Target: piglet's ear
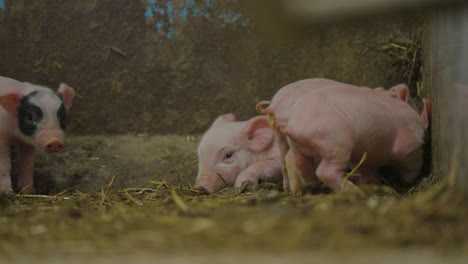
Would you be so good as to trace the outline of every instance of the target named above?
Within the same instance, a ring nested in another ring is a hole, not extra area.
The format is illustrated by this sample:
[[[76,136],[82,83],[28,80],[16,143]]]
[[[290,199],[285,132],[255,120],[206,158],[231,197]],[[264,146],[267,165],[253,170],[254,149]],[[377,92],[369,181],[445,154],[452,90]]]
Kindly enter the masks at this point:
[[[63,103],[67,111],[71,108],[72,104],[72,102],[75,96],[75,92],[73,88],[64,83],[61,83],[58,90],[58,94],[62,97]]]
[[[232,122],[236,120],[236,118],[234,114],[230,113],[226,114],[220,116],[214,121],[213,125],[218,124],[224,122]]]
[[[430,125],[431,117],[432,103],[428,100],[429,99],[423,98],[423,102],[424,106],[421,116],[425,129],[427,129]]]
[[[273,132],[269,125],[266,116],[257,116],[248,121],[242,130],[243,137],[247,139],[247,146],[250,150],[255,151],[262,151],[268,148],[273,142]]]
[[[408,102],[410,94],[409,91],[408,87],[404,84],[399,84],[389,89],[389,91],[393,92],[395,94],[391,95],[391,96],[396,98],[405,102]]]
[[[22,96],[18,94],[14,93],[9,93],[11,94],[8,94],[0,96],[0,104],[7,112],[11,112],[15,110],[19,103]]]

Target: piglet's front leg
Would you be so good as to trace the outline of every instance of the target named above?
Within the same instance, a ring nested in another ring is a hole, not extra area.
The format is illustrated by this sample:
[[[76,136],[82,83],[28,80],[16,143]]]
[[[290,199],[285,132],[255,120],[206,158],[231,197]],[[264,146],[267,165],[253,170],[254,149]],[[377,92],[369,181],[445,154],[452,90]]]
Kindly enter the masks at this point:
[[[10,151],[10,147],[9,142],[6,142],[0,139],[0,193],[11,193],[13,192],[11,179],[10,174],[11,166]]]
[[[282,178],[281,162],[278,160],[264,160],[262,161],[256,162],[240,173],[235,182],[234,187],[238,188],[242,186],[242,183],[248,181],[252,182],[257,183],[261,180],[272,182],[281,182]]]
[[[20,143],[19,147],[17,163],[19,169],[18,182],[17,180],[18,190],[25,194],[30,194],[35,192],[34,187],[33,173],[34,169],[35,155],[35,148],[30,145]]]

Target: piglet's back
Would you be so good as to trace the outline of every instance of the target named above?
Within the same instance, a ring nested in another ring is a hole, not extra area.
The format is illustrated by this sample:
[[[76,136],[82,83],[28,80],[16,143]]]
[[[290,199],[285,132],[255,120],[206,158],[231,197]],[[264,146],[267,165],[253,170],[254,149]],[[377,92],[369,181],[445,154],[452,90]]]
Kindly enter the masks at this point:
[[[364,121],[372,119],[372,124],[377,124],[381,122],[390,122],[397,120],[402,124],[408,125],[415,123],[422,126],[422,122],[416,111],[406,102],[387,96],[386,94],[377,92],[365,87],[342,85],[334,86],[321,88],[313,91],[298,100],[298,101],[293,107],[291,115],[296,115],[302,111],[312,112],[323,112],[330,111],[342,115],[350,121],[357,124]]]
[[[422,120],[416,112],[407,103],[374,91],[368,88],[343,86],[334,86],[316,90],[301,98],[292,109],[287,127],[288,134],[298,142],[306,142],[312,140],[319,141],[323,138],[344,138],[347,143],[349,138],[360,150],[378,153],[385,149],[390,152],[395,139],[403,130],[412,137],[419,137],[424,131]],[[361,151],[356,151],[356,156],[362,157]]]

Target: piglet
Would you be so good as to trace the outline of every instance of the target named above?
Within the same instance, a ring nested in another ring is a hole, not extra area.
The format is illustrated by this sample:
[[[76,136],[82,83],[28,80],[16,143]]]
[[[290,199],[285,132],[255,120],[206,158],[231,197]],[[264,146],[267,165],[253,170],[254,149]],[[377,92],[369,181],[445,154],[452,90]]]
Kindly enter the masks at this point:
[[[351,89],[362,89],[371,90],[367,87],[360,87],[332,80],[320,78],[312,78],[294,82],[283,87],[274,95],[271,101],[263,101],[258,103],[256,107],[257,111],[261,114],[267,115],[273,128],[278,141],[286,141],[286,137],[278,133],[275,128],[277,123],[287,123],[290,111],[298,99],[318,89],[323,89],[334,86],[347,87]],[[306,188],[320,188],[321,182],[315,177],[315,173],[305,173],[307,172],[314,171],[319,161],[302,155],[294,155],[292,151],[288,153],[283,153],[284,159],[282,164],[284,177],[283,178],[283,189],[286,190],[292,189],[294,193],[298,194],[299,190]],[[399,84],[387,90],[381,87],[373,89],[377,92],[383,95],[407,102],[409,97],[409,88],[404,84]],[[377,179],[373,178],[369,175],[369,177],[362,177],[357,180],[363,183],[377,183]],[[298,177],[288,177],[285,161],[289,161],[290,164],[295,164],[295,166],[290,165],[288,170]]]
[[[281,166],[282,155],[286,150],[280,148],[287,148],[286,142],[281,143],[276,140],[265,116],[257,116],[247,121],[236,121],[234,114],[226,114],[218,117],[203,136],[199,144],[197,152],[199,161],[198,172],[194,188],[205,192],[212,193],[220,190],[225,187],[230,186],[240,187],[244,181],[258,182],[260,180],[275,182],[281,181],[282,177]]]
[[[286,122],[290,109],[299,98],[317,89],[335,86],[352,87],[356,88],[357,86],[323,78],[311,78],[294,82],[283,87],[274,95],[271,101],[262,101],[257,104],[256,109],[261,114],[270,114],[274,113],[274,118],[275,122]],[[382,87],[375,88],[374,90],[393,98],[408,102],[409,98],[409,88],[404,84],[399,84],[392,87],[388,90]],[[370,89],[367,87],[359,87],[365,89]],[[267,107],[267,112],[262,108]]]
[[[264,115],[267,115],[269,122],[273,129],[275,140],[282,145],[287,145],[286,138],[284,135],[278,134],[275,124],[287,122],[289,111],[298,99],[316,89],[339,85],[346,85],[346,84],[333,80],[321,78],[311,78],[294,82],[283,87],[275,94],[271,101],[262,101],[257,104],[256,107],[257,112]],[[283,188],[285,191],[289,190],[289,178],[286,176],[287,172],[284,158],[288,150],[288,146],[284,148],[281,148],[281,165],[283,173]],[[307,177],[300,177],[301,181],[301,186],[307,186],[311,188],[317,188],[320,186],[320,182],[314,177]],[[310,171],[316,164],[316,162],[304,159],[301,163],[303,167],[309,167]],[[300,183],[292,182],[293,188]],[[301,162],[298,159],[297,162]]]
[[[287,122],[277,123],[278,131],[287,136],[290,149],[286,157],[287,177],[294,182],[300,176],[297,171],[306,172],[315,176],[323,183],[336,191],[351,188],[355,184],[343,178],[344,174],[349,164],[357,164],[363,155],[367,152],[367,158],[359,170],[366,177],[378,179],[378,167],[389,165],[395,166],[400,170],[402,181],[407,184],[414,182],[420,172],[422,164],[424,135],[428,125],[428,112],[430,108],[430,101],[424,100],[425,107],[420,117],[404,100],[397,100],[388,94],[359,87],[337,86],[324,88],[317,89],[298,99],[290,111]],[[302,168],[302,162],[305,158],[319,162],[315,171],[308,168]],[[300,185],[296,188],[291,188],[292,194],[301,194]]]
[[[7,193],[13,192],[12,183],[10,175],[11,166],[10,151],[10,145],[14,143],[18,143],[18,155],[17,159],[19,171],[17,187],[24,193],[34,193],[33,180],[34,156],[36,149],[50,153],[62,150],[64,146],[64,131],[66,124],[66,116],[72,104],[75,94],[74,90],[69,86],[64,83],[60,84],[57,94],[49,88],[25,82],[21,82],[8,78],[0,76],[0,193]]]

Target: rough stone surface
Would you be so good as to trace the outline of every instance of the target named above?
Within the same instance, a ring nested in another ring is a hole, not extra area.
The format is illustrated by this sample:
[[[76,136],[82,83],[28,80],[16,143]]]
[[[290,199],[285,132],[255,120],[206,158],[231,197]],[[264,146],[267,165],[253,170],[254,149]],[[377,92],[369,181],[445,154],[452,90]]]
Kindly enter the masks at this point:
[[[176,0],[156,1],[66,0],[62,1],[42,0],[35,1],[17,0],[6,0],[4,8],[0,7],[0,75],[57,88],[60,82],[66,82],[77,90],[78,97],[72,110],[69,132],[77,135],[131,133],[184,134],[203,132],[215,117],[226,112],[233,112],[242,120],[254,115],[254,106],[257,101],[270,98],[278,88],[296,80],[314,77],[324,77],[359,85],[388,87],[408,80],[403,73],[404,69],[388,51],[401,49],[393,47],[381,49],[390,43],[404,43],[413,37],[412,32],[416,25],[414,18],[394,17],[374,22],[314,28],[305,39],[265,38],[257,29],[254,21],[241,12],[236,0],[188,1]]]

